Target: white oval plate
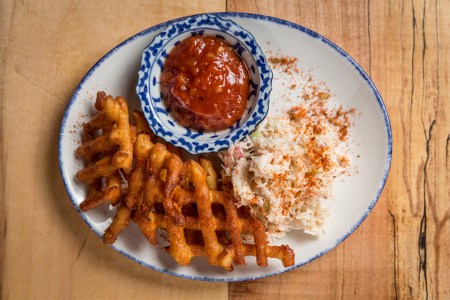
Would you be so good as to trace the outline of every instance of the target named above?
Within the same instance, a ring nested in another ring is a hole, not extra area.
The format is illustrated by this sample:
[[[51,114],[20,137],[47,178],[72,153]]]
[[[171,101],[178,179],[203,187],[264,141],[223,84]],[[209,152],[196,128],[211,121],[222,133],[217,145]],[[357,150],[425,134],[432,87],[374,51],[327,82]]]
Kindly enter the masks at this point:
[[[285,269],[279,260],[270,259],[268,268],[257,267],[254,257],[247,257],[247,267],[239,266],[232,272],[209,266],[204,258],[194,258],[190,266],[184,267],[178,266],[161,248],[151,247],[133,223],[122,233],[112,247],[129,258],[154,270],[184,278],[211,281],[234,281],[249,280],[277,274],[299,267],[321,256],[335,247],[344,240],[362,223],[377,201],[386,181],[391,161],[392,135],[388,116],[381,98],[373,83],[357,63],[336,45],[318,34],[301,26],[276,18],[252,14],[236,13],[219,13],[219,17],[231,19],[252,33],[264,51],[271,51],[275,53],[281,49],[282,54],[297,57],[302,68],[309,69],[315,80],[325,82],[335,96],[337,103],[347,107],[354,107],[359,114],[355,119],[351,134],[350,144],[352,161],[357,173],[335,183],[332,188],[333,200],[328,201],[331,214],[326,234],[319,237],[311,237],[299,232],[291,232],[279,242],[290,246],[296,253],[295,266]],[[96,234],[100,236],[112,220],[115,210],[105,206],[86,213],[80,211],[78,206],[86,197],[86,186],[74,180],[76,172],[83,167],[83,162],[75,158],[74,152],[80,141],[81,125],[93,115],[93,104],[96,92],[101,89],[114,96],[120,95],[127,98],[132,108],[139,108],[139,101],[134,92],[143,49],[150,43],[155,35],[171,23],[170,21],[150,28],[128,39],[113,49],[97,62],[81,81],[69,103],[62,120],[59,144],[60,171],[67,191],[75,207],[83,219]],[[281,102],[276,100],[284,93],[281,81],[277,83],[275,73],[271,100],[271,111],[280,108]]]

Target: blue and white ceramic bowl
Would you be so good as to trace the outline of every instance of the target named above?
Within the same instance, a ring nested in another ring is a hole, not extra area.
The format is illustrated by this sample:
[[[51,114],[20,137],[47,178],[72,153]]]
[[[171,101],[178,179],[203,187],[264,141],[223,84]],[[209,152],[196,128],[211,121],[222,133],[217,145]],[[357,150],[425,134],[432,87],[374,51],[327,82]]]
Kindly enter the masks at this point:
[[[138,83],[136,89],[138,96],[141,101],[141,107],[152,131],[158,136],[176,146],[180,147],[193,154],[215,152],[227,148],[233,143],[241,140],[254,130],[259,123],[264,119],[269,110],[269,98],[272,87],[272,72],[261,49],[252,34],[230,20],[224,19],[212,14],[206,14],[188,17],[174,22],[157,35],[143,53]],[[249,72],[250,86],[246,109],[241,119],[228,129],[219,131],[200,131],[184,127],[178,124],[168,112],[161,98],[160,77],[165,60],[172,49],[182,40],[194,35],[203,35],[221,38],[228,44],[232,46],[245,63]]]

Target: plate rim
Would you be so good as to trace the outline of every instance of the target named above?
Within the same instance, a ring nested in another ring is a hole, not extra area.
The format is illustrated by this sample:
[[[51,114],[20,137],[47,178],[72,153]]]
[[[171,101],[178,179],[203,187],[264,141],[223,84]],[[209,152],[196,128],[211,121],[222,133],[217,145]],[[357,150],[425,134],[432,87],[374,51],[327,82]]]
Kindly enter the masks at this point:
[[[387,159],[385,163],[384,172],[382,180],[375,197],[370,203],[361,217],[348,232],[338,239],[329,247],[303,262],[294,265],[271,273],[253,276],[239,277],[225,277],[217,278],[205,276],[189,275],[182,274],[146,263],[135,257],[127,253],[113,244],[111,247],[116,251],[133,261],[150,269],[166,274],[186,279],[214,282],[236,282],[248,280],[253,280],[272,276],[296,269],[311,262],[327,253],[335,248],[350,236],[362,223],[367,217],[378,201],[386,183],[390,169],[392,160],[392,131],[390,121],[386,107],[383,100],[374,83],[360,65],[348,54],[344,50],[328,39],[316,32],[304,26],[282,19],[276,17],[252,13],[234,12],[212,12],[207,14],[212,14],[221,17],[234,17],[267,21],[292,28],[302,32],[311,37],[319,40],[336,51],[342,57],[348,61],[365,81],[371,89],[377,101],[379,107],[383,116],[385,128],[387,136]],[[75,89],[65,110],[61,121],[58,144],[58,155],[60,174],[62,178],[65,189],[74,207],[83,220],[94,233],[101,238],[103,236],[93,228],[85,215],[79,208],[75,201],[68,183],[68,178],[64,177],[62,154],[62,142],[69,112],[85,83],[100,65],[119,49],[136,39],[158,30],[187,17],[191,17],[205,14],[207,13],[200,13],[173,19],[157,24],[141,31],[118,44],[104,55],[89,69]]]

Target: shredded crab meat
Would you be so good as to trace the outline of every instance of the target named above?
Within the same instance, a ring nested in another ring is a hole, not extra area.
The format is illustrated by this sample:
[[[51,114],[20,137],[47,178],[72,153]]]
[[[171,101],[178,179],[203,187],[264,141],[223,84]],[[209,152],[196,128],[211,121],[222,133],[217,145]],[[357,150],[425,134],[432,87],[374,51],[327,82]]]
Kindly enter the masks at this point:
[[[301,107],[296,107],[289,112],[288,117],[269,117],[261,123],[257,130],[242,141],[234,144],[227,150],[219,154],[223,163],[223,179],[225,183],[231,183],[237,200],[237,205],[247,205],[251,207],[253,215],[262,221],[267,227],[270,240],[275,240],[284,237],[286,233],[293,229],[299,229],[308,234],[315,235],[322,233],[329,215],[328,209],[322,201],[330,197],[330,188],[335,178],[351,165],[342,139],[342,129],[330,116],[331,112],[327,111],[323,112],[323,107],[308,107],[307,103]],[[343,114],[335,113],[338,118]],[[345,124],[347,130],[349,124]]]

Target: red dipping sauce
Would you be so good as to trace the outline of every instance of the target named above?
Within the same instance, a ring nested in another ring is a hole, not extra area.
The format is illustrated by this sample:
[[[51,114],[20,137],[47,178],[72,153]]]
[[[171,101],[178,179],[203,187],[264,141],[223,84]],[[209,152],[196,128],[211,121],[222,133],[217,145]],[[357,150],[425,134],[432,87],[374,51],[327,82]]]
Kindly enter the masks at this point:
[[[247,69],[241,58],[237,54],[232,47],[228,45],[220,39],[214,37],[198,36],[193,36],[182,41],[171,51],[165,61],[162,73],[161,82],[163,100],[177,122],[182,126],[204,130],[218,130],[225,129],[231,126],[241,118],[245,110],[249,91],[249,77]]]

